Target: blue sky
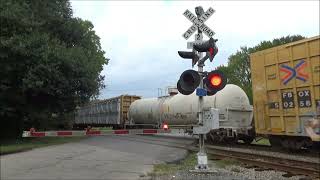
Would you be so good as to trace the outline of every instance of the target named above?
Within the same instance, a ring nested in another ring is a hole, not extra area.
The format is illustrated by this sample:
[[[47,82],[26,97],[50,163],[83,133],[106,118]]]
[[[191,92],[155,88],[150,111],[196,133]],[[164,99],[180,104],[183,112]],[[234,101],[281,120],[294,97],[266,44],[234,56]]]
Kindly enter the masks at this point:
[[[209,71],[221,64],[226,64],[228,57],[242,46],[253,46],[264,40],[270,40],[284,36],[298,34],[309,37],[319,35],[319,1],[289,1],[284,1],[169,1],[71,1],[74,16],[91,21],[97,34],[101,39],[100,41],[106,57],[111,59],[108,65],[104,67],[102,74],[106,76],[105,80],[106,88],[101,91],[100,99],[126,94],[137,95],[145,97],[158,97],[158,88],[164,89],[168,86],[175,86],[180,74],[187,69],[191,69],[191,61],[180,58],[176,52],[180,50],[187,50],[187,41],[194,41],[194,35],[186,41],[181,35],[193,24],[182,15],[187,8],[194,13],[194,8],[200,5],[206,10],[211,6],[216,12],[204,23],[215,32],[214,38],[218,39],[219,52],[213,62],[206,61],[205,70]],[[209,38],[204,35],[205,40]]]

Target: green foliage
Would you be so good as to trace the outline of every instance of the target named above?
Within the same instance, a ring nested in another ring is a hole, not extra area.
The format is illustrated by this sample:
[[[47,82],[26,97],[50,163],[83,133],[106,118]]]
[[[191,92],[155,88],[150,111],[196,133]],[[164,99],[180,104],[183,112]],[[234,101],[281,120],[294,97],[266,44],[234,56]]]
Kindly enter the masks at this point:
[[[0,98],[0,117],[2,117],[2,124],[10,128],[4,128],[8,132],[1,131],[4,135],[19,136],[24,125],[29,128],[31,125],[41,129],[51,128],[67,119],[78,104],[84,103],[98,95],[100,89],[104,87],[103,81],[104,77],[100,75],[104,65],[108,62],[104,56],[104,52],[101,48],[99,38],[95,33],[92,23],[81,19],[72,17],[72,10],[68,0],[53,1],[49,0],[38,1],[28,0],[5,0],[1,2],[0,13],[1,22],[0,43],[1,70],[0,75],[0,87],[1,91]]]
[[[228,65],[226,66],[221,66],[216,69],[218,69],[224,72],[228,78],[228,83],[235,84],[239,86],[245,91],[249,98],[251,104],[252,102],[252,83],[251,79],[250,60],[249,55],[252,53],[266,49],[285,44],[306,38],[300,35],[292,35],[294,36],[289,36],[283,37],[276,39],[271,40],[273,41],[263,41],[261,42],[257,45],[251,48],[245,47],[247,46],[240,47],[240,50],[228,57]]]

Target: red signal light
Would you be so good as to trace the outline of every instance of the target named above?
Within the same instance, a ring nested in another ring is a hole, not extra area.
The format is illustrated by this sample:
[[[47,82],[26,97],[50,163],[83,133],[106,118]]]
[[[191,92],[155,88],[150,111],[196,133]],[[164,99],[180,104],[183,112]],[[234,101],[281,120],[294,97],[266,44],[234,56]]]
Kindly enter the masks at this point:
[[[209,49],[210,57],[213,57],[214,55],[214,48],[210,47]]]
[[[216,74],[212,76],[210,80],[210,82],[212,86],[220,86],[222,82],[222,77],[221,79],[220,75]]]
[[[163,129],[166,130],[169,128],[167,124],[163,124]]]
[[[227,82],[227,78],[224,75],[222,71],[218,70],[215,70],[208,73],[204,80],[206,91],[207,89],[207,94],[208,96],[216,94],[216,93],[224,88]]]

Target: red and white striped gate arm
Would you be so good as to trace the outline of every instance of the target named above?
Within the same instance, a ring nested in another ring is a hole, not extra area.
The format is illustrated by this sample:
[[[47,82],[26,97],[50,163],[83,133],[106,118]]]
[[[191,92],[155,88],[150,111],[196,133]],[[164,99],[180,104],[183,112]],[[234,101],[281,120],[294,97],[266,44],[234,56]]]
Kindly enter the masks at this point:
[[[24,131],[23,136],[24,137],[51,137],[60,136],[64,137],[79,136],[92,136],[111,135],[116,135],[135,134],[156,134],[171,133],[171,129],[130,129],[110,130],[93,130],[89,128],[83,131],[37,131],[36,132],[34,128],[31,128],[30,131]]]

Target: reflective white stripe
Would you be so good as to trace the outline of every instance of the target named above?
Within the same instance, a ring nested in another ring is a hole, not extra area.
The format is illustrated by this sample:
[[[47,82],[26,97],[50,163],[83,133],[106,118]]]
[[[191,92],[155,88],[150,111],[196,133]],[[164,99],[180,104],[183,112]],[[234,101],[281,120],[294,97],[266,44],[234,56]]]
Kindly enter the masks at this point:
[[[85,136],[86,135],[86,131],[72,131],[72,136]]]
[[[166,129],[168,130],[163,129],[159,129],[158,128],[157,133],[171,133],[171,129]]]
[[[45,134],[45,136],[48,136],[52,137],[57,136],[57,131],[46,131]]]
[[[143,129],[130,129],[129,132],[129,134],[143,134]]]
[[[131,134],[156,134],[171,133],[171,130],[169,129],[165,130],[165,129],[126,129],[121,129],[119,130],[103,130],[98,134],[96,135],[107,135],[116,134],[120,135]],[[44,131],[40,133],[43,133],[44,133],[46,137],[66,136],[70,137],[73,136],[85,136],[87,135],[87,131]],[[23,131],[22,137],[39,137],[34,135],[33,134],[32,136],[30,131]],[[41,132],[39,131],[34,131],[34,133],[39,133]],[[96,134],[90,134],[90,136],[94,135]]]
[[[30,137],[31,136],[30,131],[23,131],[22,137]]]

